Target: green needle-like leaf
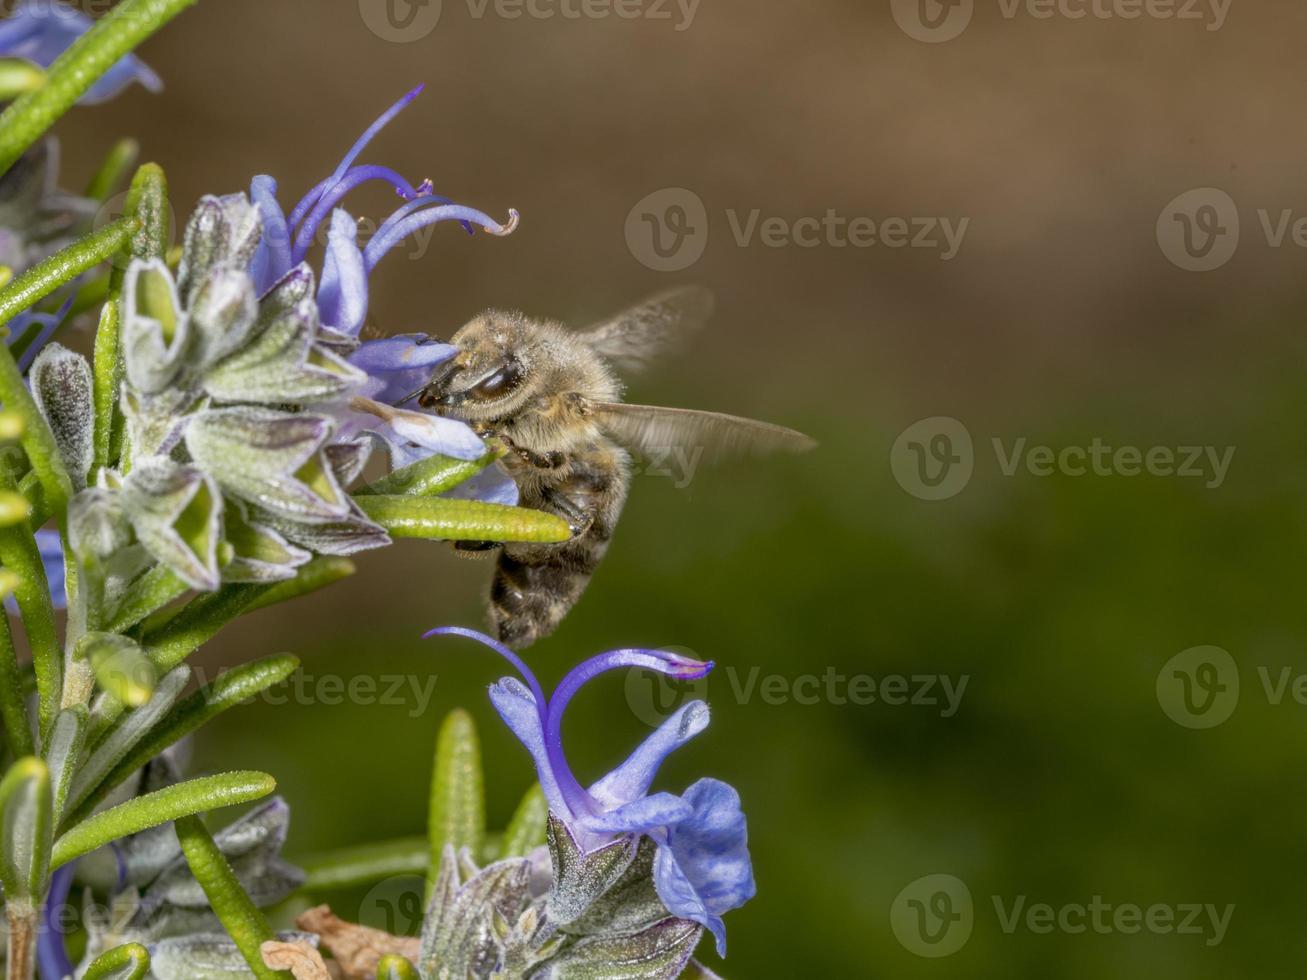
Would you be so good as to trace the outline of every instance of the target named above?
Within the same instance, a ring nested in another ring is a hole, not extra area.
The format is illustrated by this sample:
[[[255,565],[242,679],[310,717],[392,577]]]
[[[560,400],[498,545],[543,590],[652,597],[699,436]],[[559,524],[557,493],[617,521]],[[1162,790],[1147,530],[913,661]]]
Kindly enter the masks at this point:
[[[223,712],[246,701],[287,678],[299,667],[298,658],[284,654],[243,665],[222,674],[210,685],[194,693],[179,703],[148,731],[148,736],[134,744],[127,753],[116,759],[112,769],[103,775],[82,799],[76,800],[76,810],[69,822],[75,822],[87,816],[115,788],[152,759]],[[87,769],[91,767],[93,760],[88,760]]]
[[[422,498],[388,495],[364,495],[356,498],[358,504],[367,515],[396,537],[429,539],[553,543],[567,541],[572,535],[567,523],[557,516],[536,510],[448,498]]]
[[[14,592],[31,652],[38,689],[38,716],[41,733],[47,733],[61,704],[63,677],[63,656],[56,629],[53,607],[43,564],[33,535],[28,525],[24,523],[0,529],[0,564],[19,577]]]
[[[14,101],[0,117],[0,173],[5,172],[102,76],[118,61],[196,0],[125,0],[76,41],[48,68],[46,84]]]
[[[468,846],[474,855],[479,853],[485,832],[484,778],[479,743],[474,720],[468,712],[458,709],[449,714],[442,724],[437,739],[428,818],[429,860],[428,877],[433,881],[438,873],[445,844],[452,845],[457,850]]]
[[[179,818],[219,808],[246,803],[265,797],[275,790],[275,780],[264,772],[236,771],[182,782],[136,798],[94,815],[77,824],[59,838],[54,847],[52,868],[57,868],[112,841]]]
[[[93,400],[95,408],[94,437],[95,454],[92,469],[93,474],[112,462],[111,451],[113,429],[117,410],[118,388],[122,371],[119,356],[121,328],[121,308],[119,303],[111,301],[103,305],[95,336],[93,358]]]
[[[405,495],[418,497],[436,495],[449,490],[484,470],[489,464],[499,458],[500,453],[489,453],[478,460],[466,461],[436,455],[395,471],[355,491],[355,495]]]
[[[70,789],[77,771],[86,736],[88,713],[83,704],[62,710],[55,720],[45,754],[52,781],[52,824],[58,828]]]
[[[261,980],[294,980],[288,971],[273,971],[264,964],[261,951],[262,944],[275,938],[267,921],[241,886],[233,871],[198,817],[191,816],[176,820],[176,831],[191,872],[200,884],[215,914],[239,949],[255,977]]]
[[[139,154],[139,144],[135,139],[126,138],[118,141],[112,148],[88,184],[84,196],[97,201],[103,201],[115,192],[133,166]]]
[[[261,595],[267,586],[243,584],[226,586],[216,592],[197,596],[179,612],[156,630],[146,632],[143,643],[151,660],[159,670],[170,670],[210,639],[224,626],[245,611],[251,602]]]
[[[309,891],[342,889],[371,884],[398,875],[426,876],[432,855],[425,835],[395,840],[346,848],[312,856],[296,862],[307,874],[304,888]]]
[[[82,980],[143,980],[148,974],[150,967],[150,958],[146,948],[136,943],[128,943],[109,950],[94,960],[82,976]]]
[[[91,750],[78,772],[70,793],[69,806],[76,808],[76,815],[69,823],[73,823],[91,811],[84,803],[87,797],[96,792],[97,799],[104,799],[103,782],[138,745],[170,711],[190,679],[190,668],[182,665],[171,672],[160,681],[149,702],[128,713],[93,742]]]
[[[299,568],[295,578],[269,586],[255,599],[245,607],[245,612],[251,612],[317,591],[354,574],[356,570],[355,564],[349,559],[341,557],[319,556]]]
[[[543,792],[539,784],[535,784],[524,796],[513,815],[503,838],[498,857],[503,858],[525,856],[546,842],[546,833],[549,811]]]
[[[43,897],[46,877],[50,868],[50,844],[52,833],[52,794],[49,768],[42,760],[30,756],[17,760],[0,782],[0,810],[2,817],[3,838],[0,842],[0,880],[7,900],[21,899],[28,901]]]
[[[419,975],[415,967],[406,959],[395,954],[387,954],[378,961],[376,976],[377,980],[419,980]]]
[[[153,566],[130,585],[106,628],[108,632],[123,633],[186,593],[190,587],[166,566],[161,564]]]
[[[0,719],[3,723],[6,743],[13,755],[20,757],[33,754],[34,746],[14,643],[7,616],[0,616]]]

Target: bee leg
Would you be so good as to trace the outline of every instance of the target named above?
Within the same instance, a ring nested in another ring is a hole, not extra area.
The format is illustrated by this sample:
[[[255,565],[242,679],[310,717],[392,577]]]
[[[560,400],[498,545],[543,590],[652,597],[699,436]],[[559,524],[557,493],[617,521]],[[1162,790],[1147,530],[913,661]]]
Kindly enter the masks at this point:
[[[552,489],[545,489],[542,493],[545,508],[552,511],[567,521],[574,537],[578,537],[586,533],[594,523],[595,517],[593,512],[568,495]]]
[[[460,557],[476,559],[491,557],[490,553],[499,547],[499,542],[483,541],[471,541],[464,540],[453,542],[453,549]]]
[[[501,440],[508,449],[529,466],[539,469],[557,469],[566,463],[566,457],[562,452],[552,451],[542,454],[518,445],[506,435],[500,435]]]

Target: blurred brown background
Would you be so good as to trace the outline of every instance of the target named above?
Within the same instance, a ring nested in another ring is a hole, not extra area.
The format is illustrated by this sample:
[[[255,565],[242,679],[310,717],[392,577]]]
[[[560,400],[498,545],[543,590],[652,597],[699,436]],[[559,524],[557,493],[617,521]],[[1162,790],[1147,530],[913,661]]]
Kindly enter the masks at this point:
[[[142,51],[168,87],[76,113],[64,130],[73,187],[113,139],[130,132],[167,171],[181,212],[201,194],[243,190],[256,172],[276,175],[286,207],[331,170],[359,131],[416,82],[429,89],[364,155],[497,216],[520,208],[522,229],[506,240],[441,229],[420,259],[393,253],[373,281],[372,316],[381,331],[449,333],[482,308],[501,305],[581,324],[673,282],[700,281],[718,292],[718,317],[688,356],[632,384],[631,398],[750,414],[806,429],[824,444],[809,460],[747,462],[700,474],[687,490],[639,479],[610,559],[565,629],[532,656],[547,676],[605,646],[669,642],[768,671],[969,672],[973,699],[954,719],[830,705],[811,710],[724,701],[707,736],[673,771],[677,787],[708,771],[739,784],[750,812],[761,897],[731,918],[730,976],[1298,976],[1307,948],[1284,937],[1301,918],[1302,709],[1271,711],[1263,697],[1214,734],[1183,732],[1158,711],[1151,684],[1168,656],[1200,642],[1229,646],[1241,663],[1301,662],[1302,510],[1302,247],[1269,247],[1256,212],[1307,214],[1307,136],[1301,121],[1307,7],[1235,0],[1218,31],[1209,20],[1004,16],[1000,0],[978,0],[970,27],[947,43],[923,44],[896,25],[889,0],[703,0],[685,31],[672,20],[476,16],[465,0],[446,0],[437,28],[409,44],[373,32],[357,0],[204,0]],[[502,821],[529,777],[522,759],[478,697],[498,667],[412,640],[429,625],[477,621],[487,567],[457,562],[444,549],[410,543],[363,559],[354,582],[238,628],[206,653],[215,664],[290,648],[313,670],[433,670],[442,681],[430,712],[256,707],[201,752],[215,766],[227,752],[277,773],[295,806],[303,850],[420,831],[425,767],[438,716],[457,702],[477,707],[492,766],[492,816]],[[1219,494],[1173,481],[1001,479],[990,455],[970,492],[944,504],[921,503],[893,484],[886,461],[896,434],[914,420],[939,414],[964,420],[982,447],[992,435],[1049,442],[1238,445],[1232,477]],[[1049,899],[1236,903],[1234,926],[1220,947],[1172,936],[1005,936],[987,905],[991,891]],[[726,214],[970,219],[960,252],[947,262],[933,249],[739,246]],[[954,959],[910,956],[889,933],[888,905],[908,880],[941,870],[969,879],[977,900],[976,936]],[[1203,275],[1178,269],[1158,247],[1157,217],[1179,193],[1208,186],[1226,190],[1240,205],[1241,247],[1225,267]],[[678,273],[653,272],[634,257],[623,230],[637,201],[667,186],[691,189],[707,206],[710,234],[702,260]],[[624,710],[620,680],[579,708],[573,754],[594,774],[643,729]],[[355,214],[384,215],[394,201],[376,190],[350,199]]]

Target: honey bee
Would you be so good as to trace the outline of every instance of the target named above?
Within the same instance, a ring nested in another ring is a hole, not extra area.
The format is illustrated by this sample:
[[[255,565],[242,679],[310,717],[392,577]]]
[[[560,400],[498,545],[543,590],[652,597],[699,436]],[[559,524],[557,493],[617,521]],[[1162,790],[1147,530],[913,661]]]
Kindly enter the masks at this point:
[[[579,599],[607,549],[629,490],[632,467],[631,449],[648,455],[684,445],[710,458],[744,450],[807,450],[816,444],[805,435],[777,425],[710,412],[622,403],[623,387],[613,369],[640,370],[657,356],[676,349],[684,338],[706,322],[714,306],[711,292],[690,286],[665,292],[584,331],[574,332],[558,323],[533,320],[519,313],[486,312],[462,327],[451,340],[459,352],[441,365],[417,398],[423,408],[466,422],[483,435],[495,438],[508,450],[500,463],[517,485],[522,506],[555,514],[568,521],[573,537],[562,544],[459,542],[454,546],[464,552],[500,550],[490,593],[491,618],[502,642],[520,649],[551,633]]]

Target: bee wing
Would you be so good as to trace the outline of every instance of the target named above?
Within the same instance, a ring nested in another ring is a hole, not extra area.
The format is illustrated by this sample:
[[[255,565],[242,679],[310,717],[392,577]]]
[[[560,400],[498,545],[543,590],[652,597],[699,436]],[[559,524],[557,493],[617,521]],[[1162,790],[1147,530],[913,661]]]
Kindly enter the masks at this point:
[[[702,327],[710,317],[714,306],[712,291],[702,287],[680,287],[656,295],[581,334],[581,339],[606,360],[623,371],[644,370],[658,355],[676,350],[685,338]]]
[[[628,447],[647,453],[664,452],[675,447],[701,448],[705,457],[711,461],[725,457],[781,451],[802,452],[816,447],[816,441],[795,430],[761,421],[712,412],[621,403],[590,403],[589,413],[606,432]]]

